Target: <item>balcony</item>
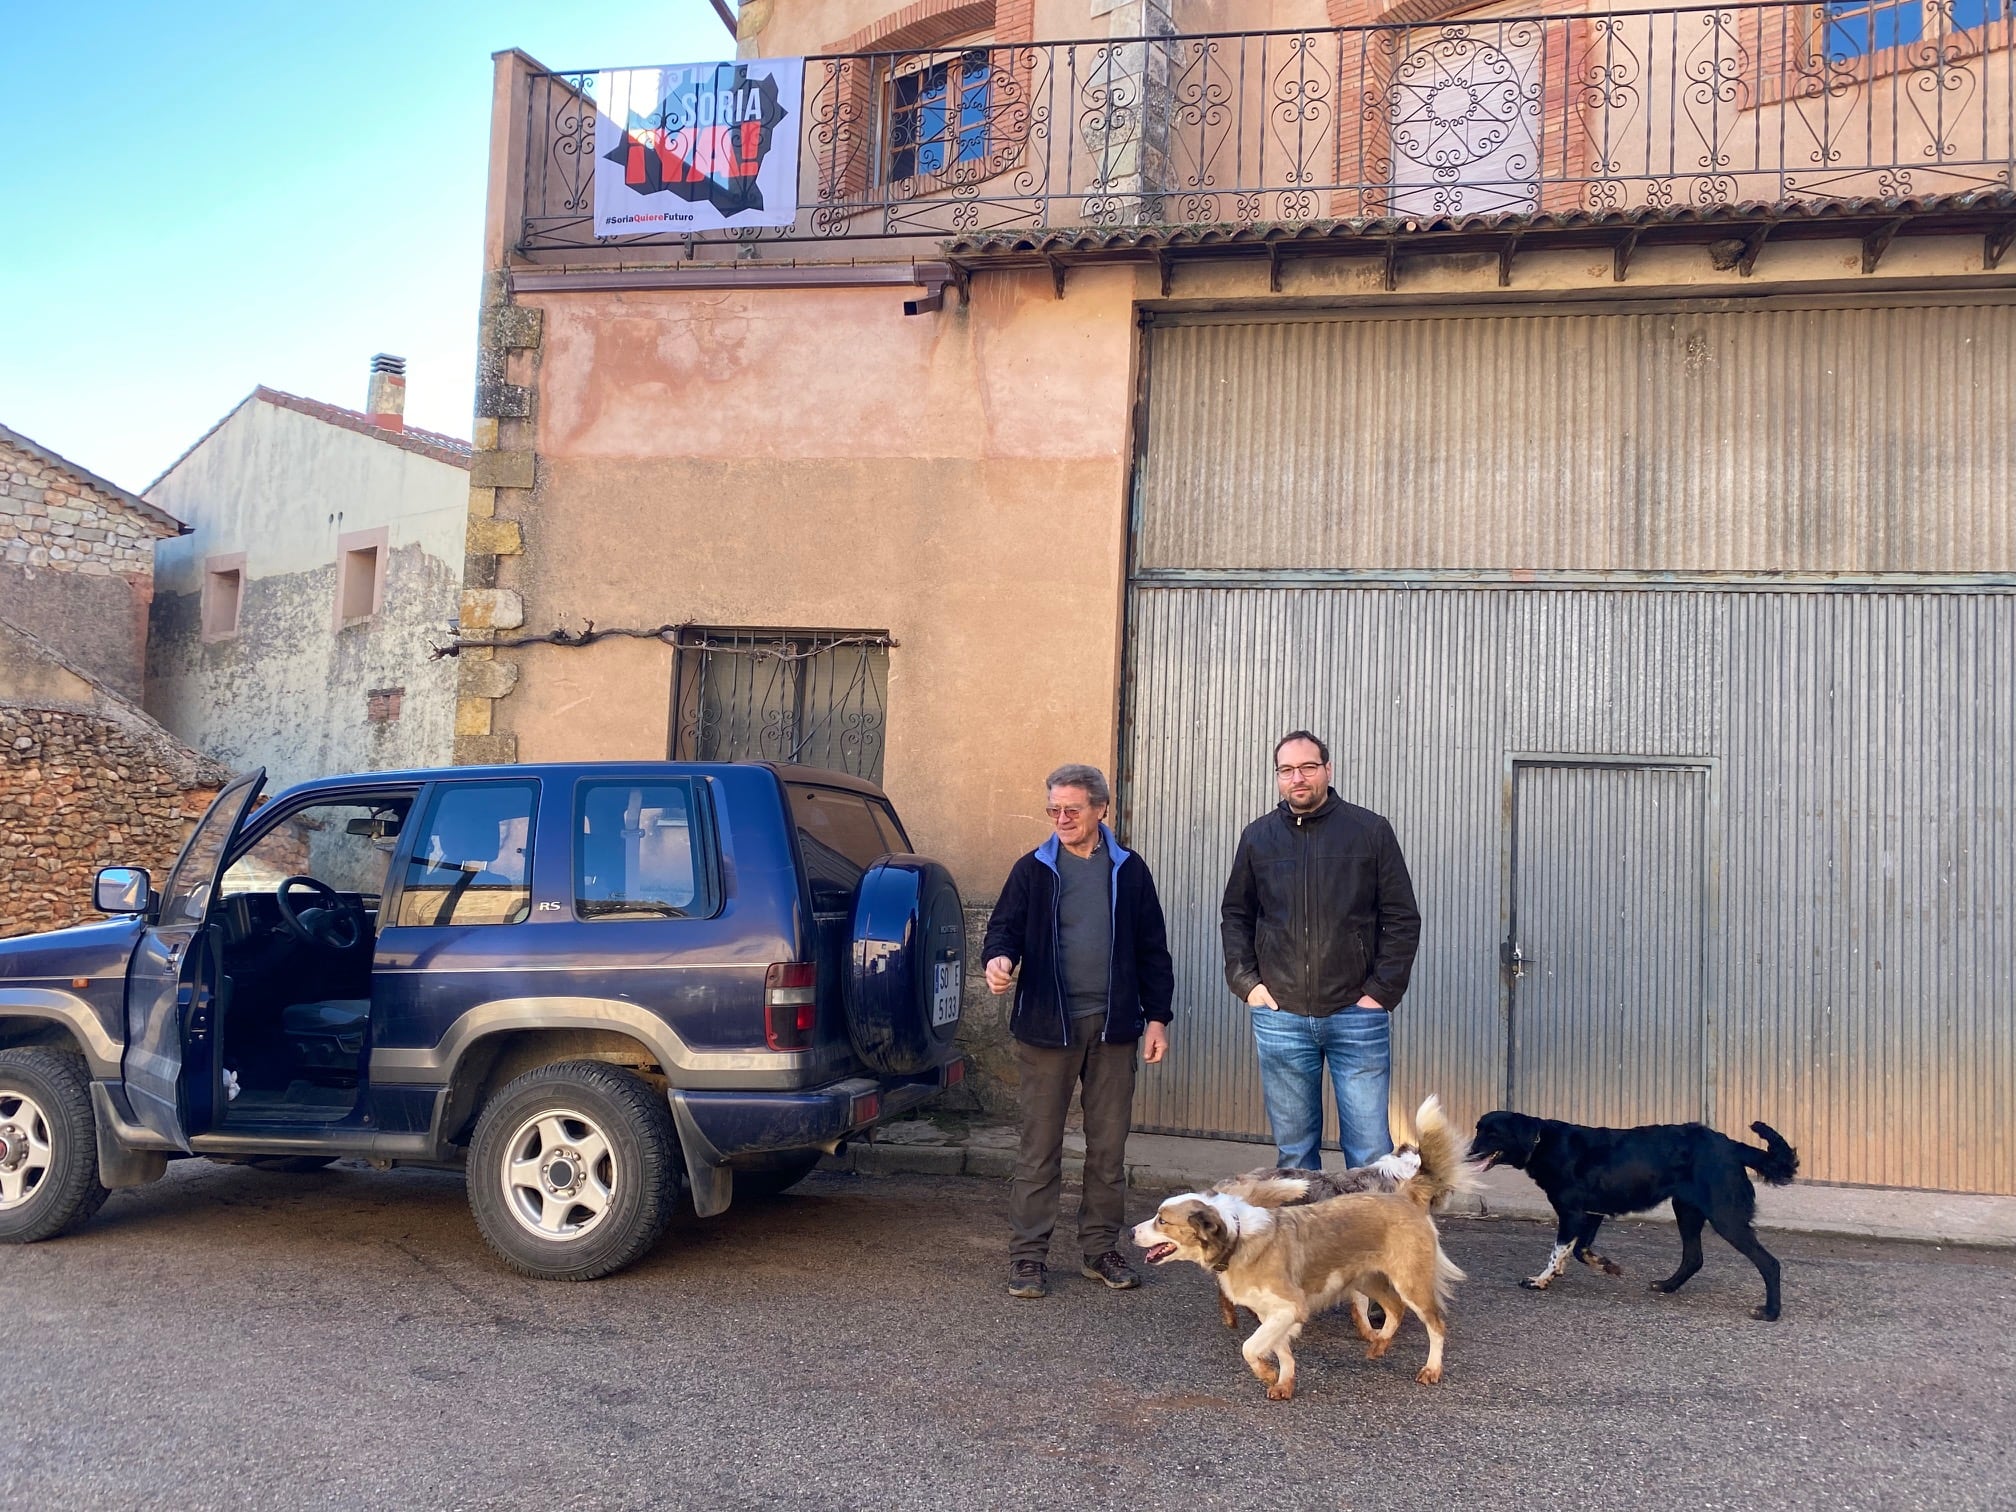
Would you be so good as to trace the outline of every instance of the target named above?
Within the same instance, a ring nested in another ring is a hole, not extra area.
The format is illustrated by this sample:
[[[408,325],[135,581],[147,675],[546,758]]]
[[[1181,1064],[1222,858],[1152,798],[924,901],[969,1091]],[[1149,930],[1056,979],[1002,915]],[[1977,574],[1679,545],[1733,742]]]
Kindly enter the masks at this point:
[[[801,114],[798,213],[791,225],[710,233],[596,237],[592,214],[598,74],[533,72],[524,83],[525,168],[515,253],[534,265],[948,257],[954,269],[1000,261],[1294,248],[1296,244],[1499,246],[1566,237],[1617,248],[1619,279],[1639,237],[1717,241],[1745,272],[1766,235],[1861,235],[1866,270],[1900,230],[1979,231],[1992,269],[2016,232],[2016,58],[2008,0],[1823,0],[1470,19],[1424,25],[1055,42],[807,58]]]

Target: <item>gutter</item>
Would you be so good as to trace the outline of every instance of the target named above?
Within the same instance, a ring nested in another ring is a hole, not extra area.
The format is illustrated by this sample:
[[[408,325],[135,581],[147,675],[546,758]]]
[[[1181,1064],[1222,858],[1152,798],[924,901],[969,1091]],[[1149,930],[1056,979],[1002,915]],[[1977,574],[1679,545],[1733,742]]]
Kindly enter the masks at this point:
[[[765,265],[758,263],[714,264],[604,269],[518,269],[507,274],[511,295],[573,292],[762,289],[923,288],[924,299],[905,301],[905,314],[916,314],[940,307],[944,287],[956,279],[950,262],[914,260],[902,263]]]

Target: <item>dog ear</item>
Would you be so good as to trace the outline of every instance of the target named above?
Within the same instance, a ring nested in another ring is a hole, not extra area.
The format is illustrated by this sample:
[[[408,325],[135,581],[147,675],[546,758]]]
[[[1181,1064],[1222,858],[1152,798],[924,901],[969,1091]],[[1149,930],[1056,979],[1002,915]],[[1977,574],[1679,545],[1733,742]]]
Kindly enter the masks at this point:
[[[1215,1208],[1201,1204],[1190,1212],[1187,1220],[1205,1254],[1206,1263],[1216,1272],[1226,1269],[1233,1247],[1232,1233],[1224,1218]]]

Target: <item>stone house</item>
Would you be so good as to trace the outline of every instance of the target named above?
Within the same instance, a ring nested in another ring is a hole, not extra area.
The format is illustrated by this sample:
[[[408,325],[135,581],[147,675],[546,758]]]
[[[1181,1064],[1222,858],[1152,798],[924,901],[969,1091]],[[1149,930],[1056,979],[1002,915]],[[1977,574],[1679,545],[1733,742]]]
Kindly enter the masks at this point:
[[[0,618],[0,937],[69,926],[95,917],[91,883],[98,868],[113,864],[146,866],[159,887],[193,825],[229,774],[217,763],[183,745],[130,701],[67,661],[59,651],[28,630]]]
[[[446,765],[453,756],[456,663],[431,654],[452,639],[462,573],[469,463],[469,443],[404,425],[404,361],[382,355],[374,361],[363,412],[259,387],[176,460],[146,491],[148,498],[189,522],[189,532],[160,546],[147,666],[145,707],[177,736],[240,770],[263,765],[271,792],[303,779],[341,771]]]
[[[0,615],[58,647],[76,668],[127,699],[138,700],[142,692],[149,609],[154,589],[154,542],[177,536],[185,527],[169,512],[88,471],[6,427],[0,425]]]
[[[797,213],[790,225],[597,237],[591,205],[599,77],[497,55],[457,758],[809,755],[881,780],[923,848],[950,860],[976,916],[1042,828],[1040,778],[1059,761],[1093,759],[1117,774],[1119,828],[1157,871],[1179,965],[1171,1058],[1140,1082],[1141,1126],[1251,1139],[1265,1130],[1245,1013],[1223,988],[1215,913],[1239,825],[1271,804],[1270,738],[1298,725],[1329,733],[1341,790],[1394,819],[1426,916],[1422,956],[1396,1028],[1396,1101],[1436,1089],[1463,1116],[1504,1104],[1591,1122],[1772,1120],[1820,1181],[2016,1194],[2016,1024],[2003,1005],[2016,965],[2016,508],[2016,298],[2012,24],[2002,8],[1929,0],[1613,9],[1439,0],[1056,0],[761,0],[741,7],[742,56],[804,60]],[[999,1005],[974,991],[966,1022],[984,1057],[998,1040]]]
[[[144,864],[160,882],[194,821],[224,779],[223,768],[175,740],[139,708],[148,608],[153,586],[153,543],[183,528],[172,515],[5,427],[0,427],[0,739],[0,936],[60,927],[91,918],[91,878],[102,864]]]

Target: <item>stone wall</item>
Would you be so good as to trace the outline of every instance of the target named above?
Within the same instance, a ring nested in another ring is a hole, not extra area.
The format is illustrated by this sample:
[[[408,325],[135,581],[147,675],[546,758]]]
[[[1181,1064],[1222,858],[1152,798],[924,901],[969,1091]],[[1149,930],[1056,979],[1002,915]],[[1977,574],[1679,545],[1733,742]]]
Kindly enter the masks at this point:
[[[173,530],[57,462],[0,438],[0,604],[12,622],[63,648],[70,664],[125,696],[137,699],[141,690],[147,609],[152,590],[154,542]]]
[[[208,762],[189,764],[172,744],[104,713],[0,704],[0,937],[63,927],[100,917],[90,906],[93,876],[99,867],[116,864],[145,865],[159,888],[191,826],[207,806],[224,774]]]

